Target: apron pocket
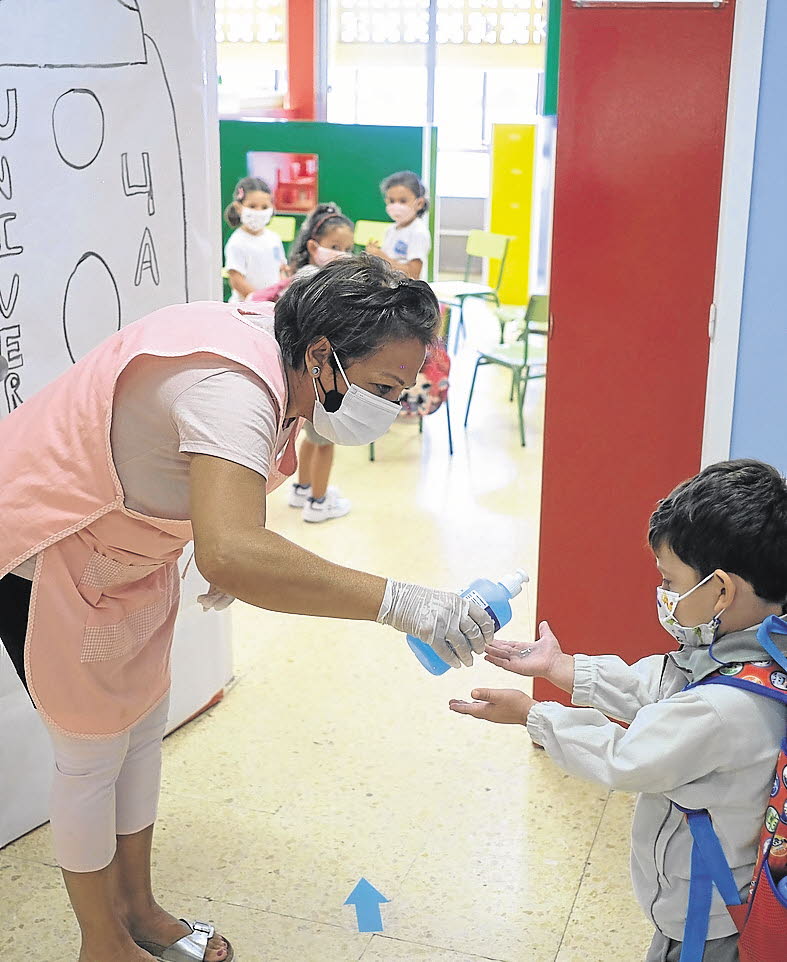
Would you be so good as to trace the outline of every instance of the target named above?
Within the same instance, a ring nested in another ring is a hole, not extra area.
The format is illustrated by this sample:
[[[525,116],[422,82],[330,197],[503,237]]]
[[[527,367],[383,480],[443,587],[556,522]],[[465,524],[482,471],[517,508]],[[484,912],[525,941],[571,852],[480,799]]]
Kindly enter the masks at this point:
[[[118,620],[103,624],[88,624],[84,627],[80,657],[81,663],[93,663],[131,657],[141,649],[167,621],[178,602],[178,582],[174,565],[169,567],[158,590],[143,592],[149,602],[133,611],[124,610],[128,601],[112,607],[119,614]],[[98,611],[91,620],[97,621],[101,616]],[[109,611],[103,611],[104,618],[109,615]]]
[[[141,580],[162,566],[161,564],[145,565],[128,565],[93,551],[88,563],[83,572],[78,585],[81,588],[96,589],[100,591],[110,587],[120,587]]]

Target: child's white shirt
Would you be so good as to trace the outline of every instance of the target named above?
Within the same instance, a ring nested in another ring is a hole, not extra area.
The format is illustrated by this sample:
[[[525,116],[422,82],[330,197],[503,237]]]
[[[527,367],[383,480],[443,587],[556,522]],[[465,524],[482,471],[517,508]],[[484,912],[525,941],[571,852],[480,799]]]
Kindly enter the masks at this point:
[[[632,829],[631,870],[635,894],[643,910],[666,937],[682,941],[688,897],[692,840],[685,817],[671,802],[693,809],[707,809],[743,897],[752,876],[767,800],[773,781],[775,763],[787,720],[786,707],[777,701],[733,687],[706,685],[682,691],[693,679],[691,671],[678,667],[672,656],[652,655],[630,666],[617,657],[576,655],[572,703],[580,707],[566,707],[550,701],[535,705],[528,716],[528,733],[563,770],[613,789],[639,793]],[[708,939],[734,935],[736,928],[714,888]],[[750,661],[765,657],[755,641],[755,628],[722,639],[749,645]],[[629,723],[628,730],[609,720],[607,715]],[[738,660],[718,652],[719,641],[713,652],[726,661]]]
[[[238,271],[255,290],[260,290],[278,282],[280,278],[280,269],[286,260],[283,244],[279,236],[269,229],[265,229],[259,234],[254,235],[240,227],[235,230],[225,245],[225,267],[228,271],[233,270]],[[237,302],[243,300],[234,289],[229,302]]]
[[[383,252],[396,261],[403,264],[413,260],[421,260],[422,264],[420,278],[424,279],[426,271],[428,254],[431,247],[431,236],[423,217],[416,217],[412,222],[403,227],[393,224],[386,230],[382,245]]]

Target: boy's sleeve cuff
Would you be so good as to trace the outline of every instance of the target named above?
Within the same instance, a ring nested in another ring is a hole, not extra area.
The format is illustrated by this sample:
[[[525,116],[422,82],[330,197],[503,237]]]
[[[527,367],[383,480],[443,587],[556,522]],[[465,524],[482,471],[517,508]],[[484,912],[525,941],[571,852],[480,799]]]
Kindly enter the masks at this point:
[[[590,656],[582,654],[574,654],[574,683],[572,693],[572,704],[581,707],[586,707],[593,704],[593,694],[597,680],[597,673],[594,659]]]
[[[544,747],[546,742],[550,726],[548,720],[550,709],[557,707],[561,707],[555,702],[538,702],[531,709],[529,713],[526,728],[531,740],[540,746]]]

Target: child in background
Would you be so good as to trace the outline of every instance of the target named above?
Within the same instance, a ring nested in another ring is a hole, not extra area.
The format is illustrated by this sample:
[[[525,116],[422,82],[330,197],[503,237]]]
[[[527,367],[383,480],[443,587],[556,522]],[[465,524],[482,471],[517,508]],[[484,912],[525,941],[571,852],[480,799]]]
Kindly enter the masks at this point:
[[[310,421],[304,421],[303,432],[305,436],[300,448],[298,482],[292,485],[289,497],[290,506],[302,509],[304,522],[317,523],[344,516],[350,511],[351,503],[334,487],[328,484],[334,456],[334,444],[318,435]],[[290,258],[290,267],[296,278],[314,272],[337,258],[350,255],[353,250],[354,225],[341,211],[337,204],[325,203],[317,206],[306,219],[293,245]]]
[[[391,175],[382,182],[381,188],[386,204],[386,212],[395,223],[387,229],[381,247],[374,242],[366,246],[367,252],[383,258],[413,278],[424,279],[427,258],[431,245],[431,236],[423,218],[428,208],[426,189],[417,174],[411,171],[401,171]]]
[[[256,177],[245,177],[238,182],[233,193],[233,200],[225,209],[225,219],[229,225],[236,228],[225,245],[225,265],[232,290],[230,302],[242,301],[254,291],[265,288],[287,276],[286,260],[282,240],[272,231],[266,229],[274,213],[270,188],[265,181]]]
[[[771,615],[782,615],[787,594],[787,484],[776,469],[757,461],[739,460],[712,465],[676,488],[656,509],[650,520],[649,541],[663,583],[657,590],[658,620],[680,645],[677,651],[651,655],[628,667],[618,656],[565,655],[546,621],[540,624],[540,639],[527,647],[496,640],[487,648],[486,660],[513,673],[544,678],[570,694],[575,708],[535,700],[519,690],[473,690],[474,702],[450,701],[451,710],[498,723],[526,725],[529,735],[562,769],[612,789],[639,793],[632,831],[631,871],[636,898],[657,929],[646,962],[679,962],[688,907],[692,836],[680,807],[708,810],[743,900],[752,877],[763,818],[774,779],[774,768],[786,721],[783,703],[736,687],[709,683],[686,689],[720,670],[728,675],[747,663],[766,664],[767,656],[756,638],[758,626]],[[714,888],[703,962],[738,962],[738,933],[718,893]],[[605,621],[596,627],[596,635],[616,629],[614,583],[601,586]],[[784,652],[784,635],[770,634]],[[629,723],[627,730],[605,716]]]

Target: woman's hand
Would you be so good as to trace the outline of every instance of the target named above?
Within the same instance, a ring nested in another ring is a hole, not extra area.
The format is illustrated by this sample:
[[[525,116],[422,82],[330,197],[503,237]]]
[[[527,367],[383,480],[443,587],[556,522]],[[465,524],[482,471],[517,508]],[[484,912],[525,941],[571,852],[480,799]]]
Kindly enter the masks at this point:
[[[559,642],[546,621],[542,621],[539,626],[540,638],[529,646],[522,644],[516,644],[496,639],[486,646],[485,660],[508,671],[530,677],[543,677],[567,691],[573,687],[573,657],[563,653]]]
[[[471,692],[472,702],[456,699],[449,700],[449,707],[452,711],[501,724],[515,724],[526,725],[529,712],[536,701],[525,693],[517,690],[475,689]]]
[[[433,648],[438,656],[453,667],[472,666],[474,653],[481,654],[486,644],[493,640],[494,630],[493,622],[485,610],[454,593],[395,581],[388,579],[377,621],[414,636]]]

